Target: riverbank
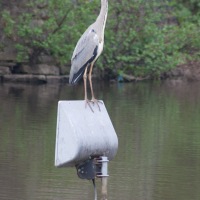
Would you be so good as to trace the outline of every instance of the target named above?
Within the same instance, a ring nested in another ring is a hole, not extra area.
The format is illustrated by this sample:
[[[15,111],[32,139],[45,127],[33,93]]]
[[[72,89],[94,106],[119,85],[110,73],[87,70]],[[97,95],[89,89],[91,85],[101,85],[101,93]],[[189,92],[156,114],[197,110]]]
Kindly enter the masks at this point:
[[[16,60],[16,54],[9,52],[10,53],[4,52],[5,53],[0,52],[0,82],[23,83],[45,84],[58,83],[68,83],[69,74],[70,66],[63,66],[57,65],[55,61],[49,56],[40,56],[40,63],[35,64],[32,66],[27,63],[18,63]],[[160,79],[181,79],[191,81],[200,81],[200,61],[190,61],[186,63],[181,65],[180,65],[173,69],[160,75]],[[136,77],[129,75],[124,74],[120,80],[121,81],[129,82],[140,81],[148,79],[152,79],[152,77]],[[95,67],[94,72],[94,77],[98,77],[98,71]],[[119,77],[115,77],[111,77],[113,82],[118,81]],[[101,75],[101,79],[107,79],[102,76],[107,76],[107,73],[102,73],[105,75]]]
[[[163,74],[163,78],[175,78],[182,79],[190,81],[200,81],[200,61],[190,61],[190,62],[183,64],[170,71]]]
[[[23,74],[8,74],[4,75],[0,75],[0,81],[1,83],[5,82],[16,83],[25,83],[42,84],[63,83],[67,83],[68,81],[68,76],[61,75],[61,76],[43,75],[24,74]]]
[[[68,82],[69,67],[57,65],[54,59],[49,56],[41,56],[40,58],[40,62],[31,66],[29,63],[23,62],[25,63],[18,63],[16,58],[16,54],[15,53],[7,52],[0,52],[0,82],[24,83],[44,84],[49,83],[59,83]]]
[[[165,1],[157,2],[150,7],[148,1],[140,1],[133,4],[116,5],[110,1],[109,18],[106,27],[105,37],[106,37],[105,49],[98,63],[99,67],[93,74],[97,77],[115,82],[120,81],[132,82],[155,78],[158,79],[177,78],[196,81],[200,79],[200,62],[189,62],[170,71],[167,71],[170,67],[178,65],[184,60],[189,58],[193,60],[199,58],[200,47],[199,38],[199,26],[198,19],[199,11],[193,9],[196,5],[194,1],[191,5],[180,2],[174,2],[174,4]],[[0,4],[1,17],[0,20],[0,82],[44,83],[67,82],[70,68],[70,59],[76,43],[80,35],[91,22],[92,19],[95,19],[98,13],[91,5],[87,5],[83,2],[77,2],[61,1],[57,2],[51,1],[47,2],[35,1],[31,4],[24,0],[12,2],[2,0]],[[89,9],[79,9],[85,6]],[[68,66],[61,66],[64,62]],[[158,76],[161,71],[166,71]],[[134,15],[129,14],[134,11]],[[135,74],[140,77],[132,76]],[[90,16],[88,19],[84,16]],[[123,25],[128,22],[127,26]]]
[[[68,83],[69,77],[68,75],[65,75],[57,73],[49,72],[48,70],[44,70],[43,72],[35,70],[35,73],[29,73],[25,74],[21,73],[12,73],[12,71],[9,67],[1,66],[0,67],[0,82],[2,83],[6,82],[15,83],[20,83],[41,84],[47,84],[64,83]],[[162,79],[179,79],[191,81],[200,81],[200,61],[198,62],[192,62],[185,64],[181,65],[174,69],[164,73],[159,77]],[[125,77],[124,75],[124,81],[128,82],[141,81],[145,79],[151,79],[151,77],[145,78],[140,78],[126,75]],[[113,81],[117,81],[117,76],[116,79],[112,80],[113,83]]]

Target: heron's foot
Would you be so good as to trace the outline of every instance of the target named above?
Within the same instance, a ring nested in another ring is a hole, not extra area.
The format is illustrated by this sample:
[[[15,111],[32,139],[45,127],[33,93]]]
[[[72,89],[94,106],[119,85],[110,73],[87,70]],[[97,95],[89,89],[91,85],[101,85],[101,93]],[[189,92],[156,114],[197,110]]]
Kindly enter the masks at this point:
[[[93,113],[94,111],[91,106],[91,104],[90,106],[91,101],[87,99],[85,99],[85,109],[87,106],[87,104]]]
[[[99,103],[103,104],[103,102],[94,98],[93,98],[89,101],[92,102],[93,105],[97,104],[97,105],[99,109],[100,112],[101,110],[99,104]]]

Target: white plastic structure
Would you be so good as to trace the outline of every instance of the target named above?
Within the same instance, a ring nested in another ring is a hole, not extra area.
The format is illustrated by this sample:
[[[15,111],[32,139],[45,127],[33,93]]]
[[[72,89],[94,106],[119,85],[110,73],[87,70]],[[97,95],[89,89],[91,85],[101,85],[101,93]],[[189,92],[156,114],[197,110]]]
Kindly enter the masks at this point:
[[[99,103],[100,111],[97,105],[91,105],[94,112],[92,112],[88,105],[85,108],[85,101],[58,101],[57,126],[56,138],[55,157],[55,166],[58,167],[74,166],[79,163],[86,160],[90,157],[101,156],[106,156],[109,160],[113,159],[117,152],[118,146],[118,139],[115,131],[109,116],[105,107],[104,103]]]

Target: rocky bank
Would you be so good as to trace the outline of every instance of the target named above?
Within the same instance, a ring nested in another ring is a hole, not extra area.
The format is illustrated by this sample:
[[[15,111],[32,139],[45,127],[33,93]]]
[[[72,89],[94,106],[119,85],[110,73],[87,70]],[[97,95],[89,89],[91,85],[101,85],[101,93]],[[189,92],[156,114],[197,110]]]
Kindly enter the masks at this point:
[[[70,66],[60,66],[55,62],[51,56],[43,55],[40,56],[37,63],[32,66],[25,61],[20,63],[17,62],[17,53],[14,48],[11,40],[3,34],[4,22],[0,18],[0,82],[5,82],[36,83],[68,83],[68,77]],[[170,71],[161,75],[162,79],[170,78],[191,80],[196,81],[200,81],[200,61],[195,62],[189,62],[186,64],[178,66],[177,68]],[[27,9],[27,8],[23,6],[26,0],[16,0],[13,2],[11,2],[4,0],[1,3],[0,12],[4,10],[9,10],[12,15],[16,16],[20,15],[23,11]],[[123,78],[127,81],[131,81],[144,80],[141,78],[129,77],[125,76]],[[35,23],[39,23],[41,20],[45,20],[45,16],[42,15]],[[38,4],[38,10],[39,8],[44,15],[46,12],[42,12],[44,6]]]
[[[6,53],[0,52],[0,82],[27,83],[45,84],[48,83],[68,83],[69,67],[64,66],[62,67],[58,66],[51,61],[51,57],[44,57],[42,62],[31,66],[27,63],[19,63],[15,60],[16,56],[8,52]],[[164,73],[161,76],[162,79],[181,79],[189,81],[200,81],[200,62],[189,62],[186,64],[181,65],[174,69]],[[141,79],[139,78],[132,79],[128,79],[125,81],[136,81]]]
[[[55,64],[51,64],[51,59],[52,58],[48,57],[43,58],[43,62],[36,64],[33,66],[28,65],[28,63],[18,63],[15,58],[16,58],[16,55],[12,54],[9,52],[0,52],[0,82],[18,82],[23,83],[21,82],[28,83],[57,83],[68,82],[68,77],[65,72],[67,71],[63,69],[65,67],[56,66]]]
[[[200,81],[200,61],[190,61],[186,63],[176,67],[175,69],[171,70],[168,72],[163,74],[162,76],[165,78],[177,79],[181,79],[189,81]]]

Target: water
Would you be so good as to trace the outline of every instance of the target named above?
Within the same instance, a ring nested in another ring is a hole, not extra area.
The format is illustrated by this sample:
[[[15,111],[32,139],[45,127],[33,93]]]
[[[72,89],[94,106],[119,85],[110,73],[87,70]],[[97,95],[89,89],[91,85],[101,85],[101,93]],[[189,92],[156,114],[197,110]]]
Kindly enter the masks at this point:
[[[96,96],[103,99],[119,138],[119,150],[114,160],[109,163],[109,171],[108,200],[200,200],[200,194],[200,88],[198,82],[164,81],[166,82],[149,82],[125,84],[113,84],[99,83],[95,85]],[[82,99],[83,95],[82,84],[74,88],[67,85],[39,85],[1,84],[0,90],[0,199],[5,200],[58,200],[69,199],[84,200],[93,199],[93,190],[91,181],[78,179],[75,168],[54,168],[54,162],[55,138],[57,107],[58,100]],[[101,181],[97,181],[98,192],[100,192]]]

